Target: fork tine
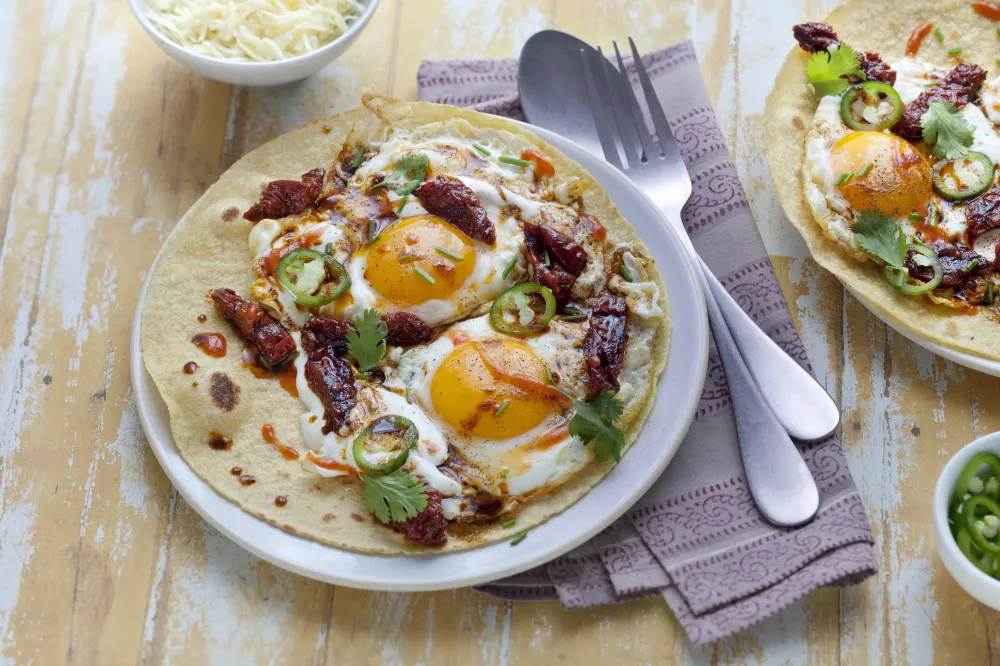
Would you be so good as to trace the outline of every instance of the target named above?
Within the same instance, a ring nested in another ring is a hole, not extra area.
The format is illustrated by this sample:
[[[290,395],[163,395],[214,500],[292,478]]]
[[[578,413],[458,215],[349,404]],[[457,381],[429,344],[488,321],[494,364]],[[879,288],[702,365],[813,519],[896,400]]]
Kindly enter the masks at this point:
[[[603,67],[603,57],[591,52],[586,49],[581,48],[580,53],[582,61],[591,110],[600,141],[606,160],[619,169],[623,169],[618,150],[611,129],[613,121],[607,118],[609,111],[598,91],[595,79],[599,78],[593,73],[593,58],[599,58],[598,65]]]
[[[669,159],[680,158],[679,150],[674,137],[662,108],[637,49],[633,39],[629,36],[629,41],[635,64],[656,133],[659,139],[660,145],[665,157]]]
[[[615,53],[619,68],[619,73],[623,83],[627,102],[632,114],[635,128],[641,143],[646,162],[656,156],[656,150],[636,97],[618,46],[617,41],[613,41]]]
[[[601,56],[599,60],[601,73],[604,78],[606,86],[610,93],[607,98],[607,104],[613,116],[618,129],[618,136],[620,140],[624,157],[630,169],[638,164],[641,147],[637,131],[632,120],[625,95],[627,94],[623,88],[627,83],[623,83],[622,77],[609,72],[614,67],[609,67],[601,47],[597,46],[597,51]]]

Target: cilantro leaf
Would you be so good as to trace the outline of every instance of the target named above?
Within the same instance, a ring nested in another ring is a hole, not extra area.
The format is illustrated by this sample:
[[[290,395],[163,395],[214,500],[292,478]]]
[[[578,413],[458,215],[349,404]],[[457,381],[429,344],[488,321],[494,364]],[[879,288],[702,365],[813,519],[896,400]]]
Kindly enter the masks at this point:
[[[400,158],[395,165],[391,174],[371,189],[386,188],[391,189],[401,196],[405,196],[413,192],[424,181],[429,164],[429,157],[425,153],[407,154]]]
[[[852,81],[861,81],[867,79],[864,73],[860,68],[860,62],[853,48],[846,44],[842,44],[838,47],[831,47],[827,52],[819,51],[813,54],[806,63],[806,70],[808,81],[812,83],[816,97],[839,94],[846,90]]]
[[[929,145],[933,146],[933,154],[937,157],[952,160],[960,158],[968,154],[968,147],[972,145],[973,139],[973,132],[965,118],[961,116],[954,105],[946,101],[936,101],[931,103],[920,119],[923,139]]]
[[[386,353],[386,344],[387,326],[375,309],[367,309],[359,316],[354,319],[356,330],[348,332],[345,336],[348,350],[355,358],[361,371],[366,371],[377,366]]]
[[[606,460],[610,457],[616,462],[620,462],[625,442],[625,432],[617,425],[623,412],[623,404],[613,391],[605,390],[589,403],[579,401],[566,394],[572,401],[575,413],[569,425],[569,433],[582,439],[586,443],[594,442],[597,460]]]
[[[898,222],[893,218],[873,210],[863,210],[856,218],[853,230],[859,245],[867,252],[881,259],[888,265],[897,269],[902,269],[906,254],[906,241]]]
[[[383,523],[401,522],[413,517],[426,508],[428,499],[423,482],[400,469],[390,474],[382,476],[363,475],[364,487],[362,497],[363,505]]]

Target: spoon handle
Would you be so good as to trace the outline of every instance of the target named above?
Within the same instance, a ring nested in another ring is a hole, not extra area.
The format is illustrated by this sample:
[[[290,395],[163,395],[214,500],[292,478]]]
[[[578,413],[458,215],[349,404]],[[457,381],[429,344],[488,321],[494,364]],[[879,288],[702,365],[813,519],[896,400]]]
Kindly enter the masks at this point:
[[[835,403],[819,382],[791,357],[787,354],[754,322],[703,264],[703,273],[727,326],[756,385],[773,414],[789,434],[795,439],[808,442],[822,439],[833,433],[840,421],[840,413]]]
[[[755,382],[714,296],[707,268],[702,267],[700,272],[703,284],[710,323],[725,373],[734,410],[741,454],[748,486],[758,508],[768,521],[779,526],[795,526],[806,522],[814,516],[819,506],[818,490],[814,480],[798,450],[781,422],[776,418]]]

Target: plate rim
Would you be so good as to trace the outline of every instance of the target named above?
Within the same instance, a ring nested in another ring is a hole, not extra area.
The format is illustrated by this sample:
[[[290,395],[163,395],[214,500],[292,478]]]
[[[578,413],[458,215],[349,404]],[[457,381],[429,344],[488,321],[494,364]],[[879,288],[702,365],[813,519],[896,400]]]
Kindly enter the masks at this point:
[[[703,291],[692,260],[677,229],[677,221],[668,220],[651,199],[618,170],[574,142],[542,128],[518,123],[569,156],[607,189],[603,179],[593,172],[603,171],[602,177],[616,179],[629,196],[637,198],[664,230],[689,279],[694,311],[676,312],[670,301],[671,348],[664,371],[656,383],[664,382],[676,354],[676,321],[680,314],[700,333],[686,343],[694,348],[687,362],[693,361],[694,370],[686,404],[676,414],[674,432],[662,455],[644,472],[629,493],[617,495],[602,517],[584,529],[576,530],[553,546],[522,550],[518,557],[497,557],[494,565],[485,570],[411,581],[384,581],[379,578],[303,565],[287,551],[289,546],[314,552],[319,557],[345,560],[365,569],[367,559],[394,562],[419,574],[426,562],[459,560],[508,547],[505,540],[451,553],[388,555],[361,553],[326,544],[286,531],[248,512],[220,494],[188,465],[178,450],[169,430],[169,418],[162,424],[166,432],[165,441],[161,441],[150,401],[163,401],[146,370],[141,351],[141,319],[149,285],[164,250],[161,246],[147,273],[136,304],[130,343],[130,375],[138,416],[150,448],[175,489],[202,518],[223,535],[252,554],[283,569],[315,580],[360,589],[407,592],[440,590],[482,584],[522,572],[548,562],[585,543],[625,513],[653,485],[673,459],[693,421],[707,372],[710,333]],[[570,506],[533,528],[532,533],[556,524],[589,497],[618,470],[618,466]],[[252,540],[235,524],[246,524],[271,532],[274,539]],[[656,435],[648,430],[651,413],[632,448]],[[662,398],[667,387],[658,386],[658,400]]]

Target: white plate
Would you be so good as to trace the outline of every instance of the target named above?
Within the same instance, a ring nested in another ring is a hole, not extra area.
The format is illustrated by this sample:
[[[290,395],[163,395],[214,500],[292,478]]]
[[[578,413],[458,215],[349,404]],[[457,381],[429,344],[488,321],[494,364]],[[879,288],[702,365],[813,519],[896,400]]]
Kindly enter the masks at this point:
[[[905,328],[875,308],[871,302],[849,289],[851,293],[863,306],[884,323],[901,335],[918,345],[935,354],[959,364],[990,375],[1000,377],[1000,361],[990,359],[969,353],[949,348],[939,344]]]
[[[152,449],[173,484],[198,513],[222,533],[257,556],[286,569],[318,580],[358,588],[401,591],[419,591],[451,588],[483,583],[523,571],[559,556],[594,536],[630,508],[661,474],[674,455],[693,418],[706,374],[709,332],[703,296],[692,265],[682,247],[676,231],[666,223],[652,202],[618,171],[567,140],[538,128],[531,129],[586,168],[601,184],[647,244],[666,283],[672,329],[667,367],[660,379],[653,409],[641,435],[619,465],[577,503],[530,531],[526,539],[514,548],[505,541],[460,552],[414,556],[386,556],[361,554],[328,546],[290,534],[245,512],[218,494],[187,465],[172,439],[167,410],[142,361],[140,341],[141,313],[149,282],[148,276],[137,305],[131,344],[131,373],[139,417]]]

